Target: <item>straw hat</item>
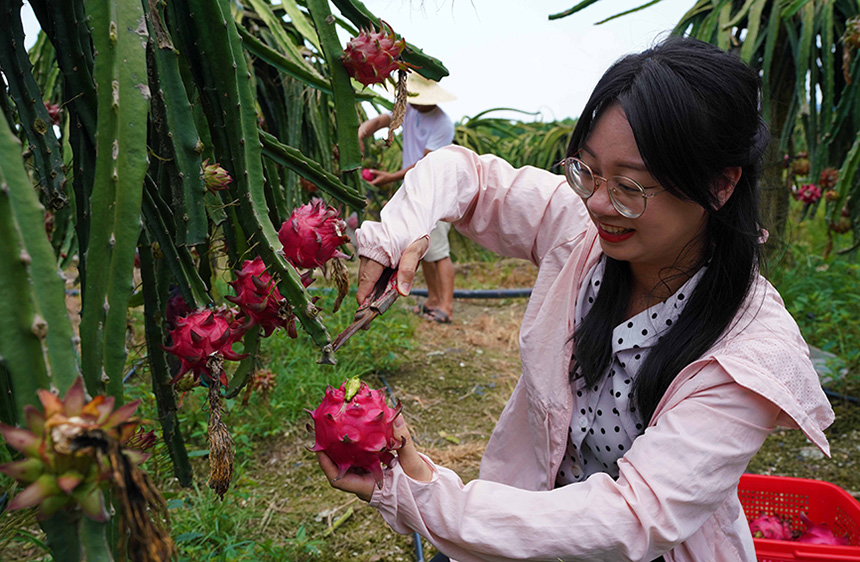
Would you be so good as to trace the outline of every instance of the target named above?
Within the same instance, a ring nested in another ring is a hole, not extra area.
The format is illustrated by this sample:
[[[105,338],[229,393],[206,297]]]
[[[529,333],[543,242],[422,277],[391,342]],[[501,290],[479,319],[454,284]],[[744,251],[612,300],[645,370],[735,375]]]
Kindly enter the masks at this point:
[[[438,82],[426,78],[415,72],[412,72],[407,75],[407,91],[408,93],[407,102],[414,105],[425,105],[430,106],[449,101],[455,101],[457,97],[439,86]],[[386,83],[386,89],[388,93],[393,95],[395,89]]]

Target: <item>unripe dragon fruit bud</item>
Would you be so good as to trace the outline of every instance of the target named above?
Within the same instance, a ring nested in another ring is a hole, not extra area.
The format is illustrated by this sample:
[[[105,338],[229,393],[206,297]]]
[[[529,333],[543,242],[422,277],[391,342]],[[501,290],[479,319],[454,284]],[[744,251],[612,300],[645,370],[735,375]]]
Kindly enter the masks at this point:
[[[399,58],[405,46],[405,39],[396,40],[392,29],[386,22],[382,22],[380,32],[373,30],[362,30],[357,37],[353,38],[347,43],[342,61],[350,76],[365,86],[383,82],[397,69],[406,70],[408,65]]]
[[[321,199],[314,199],[309,203],[298,207],[282,225],[279,231],[278,237],[283,246],[285,256],[290,263],[296,267],[309,268],[320,266],[333,257],[346,258],[347,256],[338,250],[338,246],[350,240],[345,234],[346,225],[335,208],[328,206]]]
[[[191,371],[196,381],[204,374],[206,383],[210,385],[215,377],[226,386],[228,382],[220,363],[223,359],[238,361],[245,358],[248,354],[237,354],[232,349],[233,344],[241,337],[242,333],[236,326],[230,311],[222,309],[217,310],[199,309],[177,320],[175,329],[170,334],[173,344],[162,348],[180,358],[181,366],[179,373],[172,379],[172,383],[179,381],[187,372]]]
[[[792,532],[788,521],[776,515],[769,515],[762,512],[759,517],[749,522],[750,530],[754,538],[760,538],[778,540],[792,540]]]
[[[375,176],[374,177],[374,173],[369,169],[365,168],[361,170],[361,175],[364,180],[369,182],[373,180]]]
[[[826,524],[814,524],[802,511],[799,515],[806,527],[805,531],[796,539],[797,542],[811,544],[843,546],[848,546],[850,543],[847,537],[840,537],[835,535]]]
[[[391,452],[398,444],[394,437],[393,421],[401,412],[400,402],[393,408],[389,407],[384,398],[383,390],[372,390],[356,376],[346,381],[337,389],[329,386],[321,403],[314,411],[308,410],[315,426],[307,428],[315,432],[315,444],[311,451],[324,451],[338,468],[338,480],[350,469],[373,475],[378,486],[382,485],[382,471],[380,463],[390,464],[393,459]]]
[[[262,259],[258,256],[253,260],[246,260],[243,264],[242,269],[236,272],[237,279],[230,284],[236,292],[236,296],[225,296],[227,300],[237,305],[242,310],[238,320],[244,320],[244,330],[258,324],[263,328],[265,337],[269,337],[277,328],[285,328],[292,337],[296,337],[295,318],[291,312],[290,307],[279,291],[273,280],[273,276],[266,271],[266,267]]]
[[[805,152],[803,156],[799,155],[794,161],[792,165],[792,173],[797,176],[806,176],[810,171],[810,163],[809,159],[805,156]]]
[[[205,185],[208,190],[213,193],[226,189],[233,180],[227,171],[217,163],[209,164],[209,159],[203,160],[204,179]]]

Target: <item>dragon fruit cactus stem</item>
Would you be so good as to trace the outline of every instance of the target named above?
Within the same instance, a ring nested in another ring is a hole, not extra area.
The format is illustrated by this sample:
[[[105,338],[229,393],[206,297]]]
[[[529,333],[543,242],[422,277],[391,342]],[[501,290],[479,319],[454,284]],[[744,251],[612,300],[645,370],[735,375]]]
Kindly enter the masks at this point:
[[[296,208],[291,215],[282,225],[278,234],[279,240],[282,244],[285,257],[294,267],[313,268],[322,265],[331,258],[347,258],[348,256],[337,249],[350,239],[345,233],[347,224],[339,217],[338,211],[320,199],[314,199],[309,203]]]
[[[381,489],[383,476],[380,463],[390,464],[394,457],[390,451],[399,445],[394,436],[393,422],[402,410],[399,400],[395,408],[388,407],[382,390],[372,390],[356,376],[346,381],[337,389],[329,386],[321,403],[314,411],[307,410],[313,420],[313,429],[309,424],[308,429],[315,433],[315,445],[309,450],[325,452],[338,468],[337,480],[341,478],[351,469],[373,475],[377,485]]]

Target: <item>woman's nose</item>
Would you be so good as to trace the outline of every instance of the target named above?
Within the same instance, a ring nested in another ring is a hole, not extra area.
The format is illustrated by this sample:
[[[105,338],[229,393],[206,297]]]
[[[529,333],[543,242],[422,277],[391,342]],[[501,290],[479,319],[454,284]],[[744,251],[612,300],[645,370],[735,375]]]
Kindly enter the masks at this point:
[[[609,197],[609,191],[606,185],[606,181],[601,178],[595,178],[595,187],[593,193],[586,202],[586,204],[593,214],[600,215],[606,215],[618,212],[614,207]]]

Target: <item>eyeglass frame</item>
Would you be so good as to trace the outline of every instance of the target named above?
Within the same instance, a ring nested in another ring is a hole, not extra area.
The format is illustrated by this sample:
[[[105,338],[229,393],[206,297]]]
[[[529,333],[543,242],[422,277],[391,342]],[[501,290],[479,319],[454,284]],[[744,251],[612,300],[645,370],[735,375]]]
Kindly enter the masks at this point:
[[[563,174],[568,184],[574,192],[585,201],[592,197],[602,183],[607,185],[607,189],[610,201],[615,209],[623,216],[627,218],[634,219],[641,217],[644,213],[647,207],[647,201],[665,190],[665,188],[655,192],[647,193],[645,187],[640,183],[634,179],[627,176],[615,175],[608,178],[595,174],[591,167],[575,155],[566,157],[556,164],[562,167]],[[616,189],[608,186],[609,181],[614,178],[621,178],[629,181],[639,190],[643,200],[643,207],[641,212],[634,216],[620,208],[621,204],[616,199]],[[567,168],[572,161],[576,161],[589,172],[592,178],[593,187],[588,195],[583,195],[572,182],[568,175]]]

